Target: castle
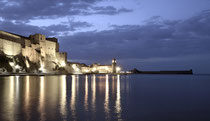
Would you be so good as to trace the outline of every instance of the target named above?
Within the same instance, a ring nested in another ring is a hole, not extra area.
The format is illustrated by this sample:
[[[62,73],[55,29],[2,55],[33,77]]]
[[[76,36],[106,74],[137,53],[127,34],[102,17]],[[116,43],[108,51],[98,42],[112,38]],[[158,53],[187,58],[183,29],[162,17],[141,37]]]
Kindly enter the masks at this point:
[[[76,74],[99,73],[119,73],[120,71],[120,67],[117,67],[116,63],[116,59],[112,59],[112,65],[107,65],[93,64],[89,66],[85,65],[87,64],[75,63],[67,61],[67,53],[65,52],[60,52],[59,49],[59,44],[57,39],[55,38],[46,38],[46,36],[41,34],[37,34],[31,35],[28,37],[26,37],[8,32],[2,31],[0,31],[0,72],[5,72],[22,73],[26,72],[31,73],[67,73]]]

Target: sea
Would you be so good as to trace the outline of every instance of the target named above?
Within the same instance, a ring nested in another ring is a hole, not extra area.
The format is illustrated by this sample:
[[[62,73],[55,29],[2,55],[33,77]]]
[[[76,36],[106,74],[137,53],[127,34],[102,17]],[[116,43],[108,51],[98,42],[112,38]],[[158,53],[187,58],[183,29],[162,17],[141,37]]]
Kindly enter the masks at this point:
[[[72,75],[38,76],[0,76],[0,121],[210,121],[210,75],[203,75],[199,74],[189,75],[169,75],[135,74],[133,75]]]

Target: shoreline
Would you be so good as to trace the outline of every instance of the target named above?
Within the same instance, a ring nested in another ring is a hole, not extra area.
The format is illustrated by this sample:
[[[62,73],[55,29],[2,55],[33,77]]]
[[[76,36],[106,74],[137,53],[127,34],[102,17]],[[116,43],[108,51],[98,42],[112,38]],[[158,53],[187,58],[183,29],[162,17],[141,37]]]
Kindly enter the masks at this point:
[[[3,76],[52,76],[59,75],[57,76],[62,75],[195,75],[193,74],[186,74],[182,73],[184,74],[178,73],[180,74],[175,73],[177,74],[173,73],[175,74],[171,73],[112,73],[114,74],[110,73],[93,73],[83,74],[79,74],[63,73],[0,73],[0,77]]]
[[[113,74],[109,73],[94,73],[82,74],[78,74],[64,73],[0,73],[0,76],[47,76],[62,75],[108,75],[106,74],[111,75],[126,75],[128,74],[123,74],[117,73]]]

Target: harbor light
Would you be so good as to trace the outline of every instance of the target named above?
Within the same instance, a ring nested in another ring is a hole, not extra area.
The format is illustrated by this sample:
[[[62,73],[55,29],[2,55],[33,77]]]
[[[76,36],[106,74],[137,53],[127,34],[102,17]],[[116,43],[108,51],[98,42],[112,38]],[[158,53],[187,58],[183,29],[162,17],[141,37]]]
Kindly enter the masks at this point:
[[[74,69],[78,72],[79,72],[79,68]]]
[[[75,63],[74,65],[73,63],[72,68],[75,69],[76,67]]]
[[[74,71],[79,72],[81,70],[75,65],[77,64],[73,64],[72,67]]]
[[[118,72],[122,69],[120,67],[116,67],[116,71]]]
[[[26,67],[29,68],[30,66],[29,62],[26,60]]]
[[[42,63],[40,68],[38,69],[43,72],[44,70],[44,64]]]
[[[108,71],[110,69],[107,67],[104,68]]]
[[[116,59],[114,59],[113,58],[112,63],[116,63]]]
[[[14,62],[9,62],[9,64],[13,67],[15,65]]]
[[[88,73],[90,71],[86,69],[85,72]]]
[[[17,65],[16,64],[15,69],[19,69],[20,67],[21,66]]]
[[[94,72],[97,70],[95,67],[91,70]]]
[[[61,66],[64,67],[66,66],[66,63],[65,62],[61,62]]]

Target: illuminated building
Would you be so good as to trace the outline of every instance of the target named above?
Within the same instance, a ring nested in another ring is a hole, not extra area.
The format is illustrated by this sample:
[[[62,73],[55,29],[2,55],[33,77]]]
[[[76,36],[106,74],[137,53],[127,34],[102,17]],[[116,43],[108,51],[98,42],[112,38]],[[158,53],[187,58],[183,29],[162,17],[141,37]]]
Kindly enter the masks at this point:
[[[19,69],[20,71],[33,72],[41,71],[42,72],[53,72],[60,69],[61,68],[65,67],[67,60],[67,53],[63,52],[59,52],[59,44],[56,38],[46,38],[45,35],[39,34],[30,35],[29,37],[26,37],[19,35],[3,31],[0,31],[0,54],[5,55],[12,60],[9,63],[12,68],[13,68],[13,72],[17,72],[15,70]],[[20,60],[24,60],[24,62],[18,62],[18,58]],[[18,65],[18,63],[22,64],[22,66]],[[24,65],[25,62],[25,67]],[[21,68],[24,67],[26,68]]]
[[[81,66],[81,69],[82,73],[105,73],[103,74],[110,73],[120,73],[121,69],[118,65],[117,67],[116,59],[113,59],[112,61],[112,65],[107,65],[93,64],[89,66],[84,65],[86,66]]]
[[[93,64],[89,66],[85,64],[70,62],[67,61],[67,53],[65,52],[60,52],[59,49],[59,44],[57,39],[53,37],[54,38],[46,38],[46,36],[41,34],[37,34],[31,35],[28,37],[26,37],[8,32],[2,31],[0,31],[0,58],[2,58],[7,61],[0,61],[0,73],[3,72],[10,72],[23,73],[27,72],[52,73],[67,73],[76,74],[99,73],[118,73],[121,71],[120,67],[117,67],[116,59],[113,59],[111,65],[107,65]]]

